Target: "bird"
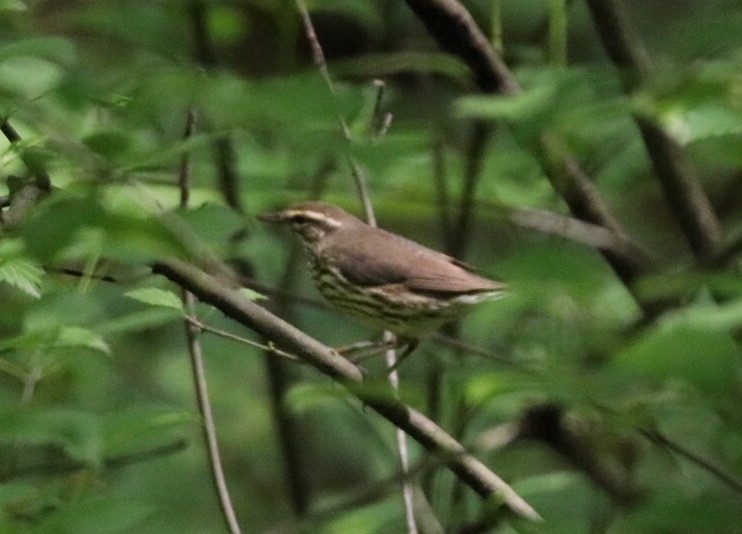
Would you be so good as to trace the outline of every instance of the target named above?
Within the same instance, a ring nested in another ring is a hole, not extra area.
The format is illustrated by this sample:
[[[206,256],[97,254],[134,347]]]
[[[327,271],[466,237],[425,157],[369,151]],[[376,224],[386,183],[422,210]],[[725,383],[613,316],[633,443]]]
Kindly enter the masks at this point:
[[[454,258],[401,236],[368,224],[337,206],[326,202],[313,200],[298,203],[281,210],[258,215],[259,220],[287,225],[300,239],[307,253],[312,278],[318,290],[332,307],[366,325],[391,332],[397,336],[399,345],[408,345],[402,358],[416,348],[420,339],[435,331],[444,324],[461,318],[480,302],[498,299],[506,294],[507,284],[476,275],[470,266]]]

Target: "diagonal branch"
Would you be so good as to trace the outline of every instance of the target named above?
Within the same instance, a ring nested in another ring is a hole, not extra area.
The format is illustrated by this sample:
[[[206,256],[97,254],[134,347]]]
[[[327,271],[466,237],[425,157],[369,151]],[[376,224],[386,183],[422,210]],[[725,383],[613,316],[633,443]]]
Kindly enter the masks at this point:
[[[241,295],[236,291],[200,269],[178,260],[171,260],[153,265],[153,271],[164,276],[195,295],[201,300],[214,306],[227,316],[266,337],[274,340],[277,345],[298,356],[323,373],[345,385],[351,393],[398,427],[402,429],[426,448],[440,456],[449,468],[473,489],[484,497],[494,497],[502,502],[517,516],[536,521],[541,519],[538,513],[506,483],[479,460],[468,452],[463,446],[426,416],[389,395],[383,396],[362,387],[363,373],[361,369],[329,348]]]
[[[720,224],[710,202],[676,142],[659,126],[647,117],[635,115],[634,119],[638,127],[666,198],[697,260],[701,263],[709,263],[719,246],[722,236]],[[595,24],[608,54],[615,65],[623,71],[624,90],[628,92],[646,79],[651,68],[649,59],[643,46],[631,32],[616,0],[587,0]]]
[[[456,0],[405,0],[443,49],[457,56],[467,64],[473,73],[478,86],[483,92],[509,95],[518,94],[522,90],[515,77],[505,64],[464,6]],[[628,234],[613,215],[598,193],[592,181],[573,156],[565,152],[553,136],[547,133],[541,137],[546,157],[542,160],[542,165],[554,188],[562,197],[577,218],[609,229],[625,240],[630,241]],[[629,286],[648,268],[643,259],[632,254],[624,254],[606,250],[603,255],[620,278]]]
[[[511,95],[521,91],[519,83],[464,6],[455,0],[407,0],[407,3],[425,25],[442,49],[460,58],[467,64],[474,75],[478,87],[484,92]]]
[[[37,188],[42,191],[47,192],[51,189],[51,180],[45,168],[39,163],[35,161],[22,151],[20,153],[21,159],[26,166],[34,175],[34,183]],[[18,144],[21,140],[20,136],[6,118],[0,120],[0,130],[6,138],[12,144]]]

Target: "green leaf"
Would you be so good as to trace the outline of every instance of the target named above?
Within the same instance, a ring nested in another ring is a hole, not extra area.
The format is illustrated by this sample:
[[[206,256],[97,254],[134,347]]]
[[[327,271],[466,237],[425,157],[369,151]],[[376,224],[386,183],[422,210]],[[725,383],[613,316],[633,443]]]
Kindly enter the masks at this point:
[[[284,401],[289,408],[295,413],[300,414],[304,414],[323,406],[334,404],[344,395],[336,388],[328,386],[324,384],[315,384],[305,383],[292,386],[285,396]]]
[[[243,287],[238,290],[239,294],[249,300],[253,301],[268,300],[268,297],[254,290],[249,288]]]
[[[34,532],[53,534],[63,532],[74,533],[93,532],[101,534],[112,534],[132,532],[136,531],[136,527],[157,511],[157,507],[149,503],[133,501],[112,497],[103,498],[99,497],[65,504],[34,528]]]
[[[95,332],[85,328],[74,326],[69,326],[61,329],[57,338],[53,346],[55,348],[85,348],[99,352],[106,355],[110,355],[110,348],[103,338]]]
[[[37,206],[25,222],[21,230],[28,253],[46,263],[96,258],[102,255],[126,261],[150,261],[155,258],[187,254],[184,244],[173,231],[157,215],[152,207],[148,207],[140,196],[125,187],[110,187],[105,190],[105,195],[95,193],[79,196],[59,192]]]
[[[729,331],[742,326],[742,299],[733,301],[722,304],[701,304],[684,308],[670,314],[662,321],[669,324],[676,323],[700,330],[713,331]]]
[[[159,446],[171,444],[176,441],[183,440],[188,434],[188,429],[198,423],[198,419],[193,413],[165,408],[144,406],[138,406],[109,413],[102,419],[102,432],[106,456],[136,453],[138,451],[145,451]]]
[[[0,62],[13,58],[20,57],[35,57],[59,63],[73,63],[76,59],[76,52],[73,43],[69,40],[59,37],[35,37],[33,38],[23,39],[0,46]]]
[[[542,112],[547,109],[556,94],[556,87],[547,85],[511,96],[469,96],[460,98],[456,103],[455,110],[458,116],[462,118],[499,119],[506,119],[514,121],[526,119]]]
[[[4,429],[0,435],[0,443],[17,446],[24,445],[56,445],[66,452],[70,457],[95,466],[101,465],[101,447],[98,417],[89,412],[50,408],[42,409],[19,410],[14,408],[10,411],[0,412],[0,428]]]
[[[736,362],[739,357],[739,351],[730,335],[723,330],[700,328],[691,322],[667,321],[652,328],[618,353],[613,362],[619,368],[657,379],[672,380],[681,380],[694,385],[708,394],[718,398],[726,398],[734,391],[737,368]]]
[[[421,52],[402,52],[386,54],[371,54],[343,60],[333,63],[331,69],[334,74],[341,76],[351,75],[355,76],[376,77],[389,76],[401,73],[408,74],[412,72],[441,75],[463,83],[469,81],[471,77],[470,72],[462,61],[449,54],[434,52],[425,53]]]
[[[142,288],[126,292],[125,296],[149,305],[166,307],[176,309],[183,312],[183,304],[181,298],[171,291],[157,288]]]
[[[98,324],[96,328],[100,333],[108,335],[115,334],[121,334],[129,332],[135,332],[147,329],[159,328],[171,323],[175,320],[182,320],[182,309],[177,309],[178,313],[173,313],[172,308],[157,307],[149,307],[136,312],[116,317],[103,323]]]
[[[0,243],[0,281],[5,282],[19,289],[25,293],[37,299],[41,296],[40,289],[40,285],[44,271],[39,265],[23,257],[21,253],[22,249],[22,243],[18,240],[5,240]]]

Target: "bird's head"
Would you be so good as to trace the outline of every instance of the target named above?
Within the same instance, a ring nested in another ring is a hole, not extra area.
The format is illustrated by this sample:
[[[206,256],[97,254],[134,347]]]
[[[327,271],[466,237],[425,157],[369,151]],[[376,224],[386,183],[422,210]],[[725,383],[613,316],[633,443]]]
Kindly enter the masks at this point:
[[[309,201],[293,205],[283,210],[259,215],[260,220],[288,225],[304,242],[308,247],[313,247],[326,237],[342,229],[364,224],[362,221],[338,207],[328,203],[317,201]]]

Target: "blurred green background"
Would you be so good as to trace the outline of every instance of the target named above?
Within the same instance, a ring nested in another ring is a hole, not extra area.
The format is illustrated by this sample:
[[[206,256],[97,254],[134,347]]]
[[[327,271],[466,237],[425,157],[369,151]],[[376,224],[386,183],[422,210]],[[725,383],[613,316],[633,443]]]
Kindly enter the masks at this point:
[[[742,522],[742,375],[740,371],[742,190],[742,8],[737,0],[624,2],[630,28],[643,40],[653,64],[649,77],[628,94],[604,52],[585,2],[521,0],[464,2],[525,88],[517,97],[480,96],[465,64],[441,51],[403,1],[314,0],[307,3],[335,85],[332,95],[315,67],[295,3],[270,1],[0,0],[0,115],[19,132],[20,143],[0,142],[0,197],[13,196],[15,180],[28,180],[28,166],[47,169],[55,191],[0,236],[0,532],[225,532],[204,449],[181,314],[159,293],[152,306],[130,292],[145,289],[178,290],[146,267],[154,260],[206,249],[233,265],[270,299],[261,301],[320,341],[335,346],[379,336],[326,308],[312,285],[293,236],[258,223],[254,214],[319,195],[359,215],[362,211],[348,164],[349,155],[364,169],[379,225],[460,258],[512,287],[508,298],[481,306],[450,334],[487,352],[486,357],[427,340],[401,368],[402,396],[466,444],[546,518],[542,527],[512,521],[474,493],[412,442],[413,479],[427,497],[428,532],[736,532]],[[279,361],[249,346],[205,333],[201,338],[227,481],[243,532],[405,532],[393,427],[360,405],[342,387],[308,367]],[[602,233],[577,225],[542,170],[544,131],[579,160],[620,222],[646,251],[653,267],[629,289],[623,284],[591,244]],[[677,142],[722,224],[726,260],[699,267],[665,200],[632,116],[638,114],[661,126]],[[209,307],[198,305],[199,319],[212,327],[264,342]],[[182,156],[193,166],[189,208],[179,208],[177,178]],[[524,438],[505,446],[479,447],[502,425],[519,425]],[[674,303],[644,323],[638,300]],[[544,412],[559,429],[523,428]],[[198,111],[194,135],[183,137],[189,107]],[[381,357],[363,362],[371,376],[384,374]],[[374,125],[382,112],[394,118],[383,136]],[[491,126],[478,157],[478,127]],[[337,118],[346,120],[353,140],[344,141]],[[376,78],[386,84],[378,112]]]

